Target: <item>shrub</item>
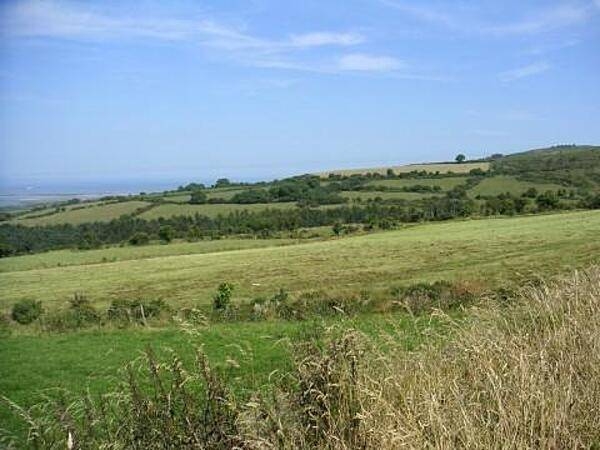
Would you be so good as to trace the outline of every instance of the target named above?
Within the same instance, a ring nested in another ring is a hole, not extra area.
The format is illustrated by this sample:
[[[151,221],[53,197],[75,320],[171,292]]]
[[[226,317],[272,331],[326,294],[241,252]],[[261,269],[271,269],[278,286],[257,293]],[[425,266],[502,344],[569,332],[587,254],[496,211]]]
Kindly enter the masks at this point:
[[[148,244],[149,240],[149,237],[147,233],[143,232],[139,232],[135,234],[129,239],[129,243],[132,245],[144,245]]]
[[[23,300],[18,302],[13,305],[11,315],[12,319],[20,324],[29,324],[38,319],[41,315],[43,311],[41,301],[27,300]]]
[[[169,310],[168,306],[162,299],[157,299],[149,301],[137,300],[129,300],[120,299],[116,300],[113,300],[107,311],[107,315],[109,320],[125,322],[136,322],[144,324],[147,319],[160,317],[159,316],[164,312]]]
[[[227,310],[230,304],[233,290],[233,285],[229,283],[225,282],[220,284],[216,293],[213,297],[213,309],[216,311],[223,311]]]
[[[75,330],[96,325],[102,325],[103,317],[82,294],[75,294],[73,298],[69,301],[70,305],[68,309],[62,310],[54,311],[44,316],[43,326],[47,331],[62,332],[71,330]]]
[[[394,288],[391,291],[392,296],[396,298],[396,305],[401,307],[414,314],[420,314],[430,312],[434,309],[449,310],[468,304],[476,298],[477,289],[464,283],[460,284],[453,284],[447,281],[437,281],[433,283],[421,282],[404,287]]]

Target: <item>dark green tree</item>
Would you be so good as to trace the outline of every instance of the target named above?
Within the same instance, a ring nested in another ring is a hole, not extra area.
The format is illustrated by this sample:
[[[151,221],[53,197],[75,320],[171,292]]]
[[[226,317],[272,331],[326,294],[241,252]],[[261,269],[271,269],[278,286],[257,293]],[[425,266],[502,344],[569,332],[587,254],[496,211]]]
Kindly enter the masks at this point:
[[[173,227],[169,225],[165,225],[160,227],[158,234],[159,237],[163,242],[170,243],[173,239],[175,235],[175,231]]]
[[[455,158],[456,163],[462,163],[466,160],[466,156],[464,154],[460,153]]]
[[[207,203],[207,194],[202,190],[196,190],[192,192],[191,197],[189,203],[192,204],[203,204]]]

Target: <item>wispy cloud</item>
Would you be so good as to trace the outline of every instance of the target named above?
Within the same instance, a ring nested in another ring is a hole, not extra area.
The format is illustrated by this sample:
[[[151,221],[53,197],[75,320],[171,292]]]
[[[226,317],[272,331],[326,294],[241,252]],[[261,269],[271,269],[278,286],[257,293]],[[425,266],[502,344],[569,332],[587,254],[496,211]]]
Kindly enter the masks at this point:
[[[544,9],[540,9],[523,17],[517,17],[511,20],[502,19],[494,20],[494,14],[487,11],[483,2],[477,7],[458,7],[454,4],[449,8],[446,3],[431,3],[427,4],[411,2],[404,0],[379,0],[383,4],[415,19],[437,25],[453,31],[468,34],[472,33],[493,36],[528,35],[548,32],[579,24],[584,22],[595,13],[594,9],[589,3],[558,4]],[[595,0],[597,4],[600,0]]]
[[[531,64],[503,72],[499,74],[499,79],[504,82],[509,82],[532,76],[548,71],[551,67],[550,63],[544,62],[537,62]]]
[[[332,45],[343,46],[350,46],[359,44],[364,42],[365,40],[364,36],[356,33],[343,33],[321,32],[313,32],[299,35],[292,35],[289,43],[293,46],[302,48],[305,47],[328,46]]]
[[[372,55],[360,53],[346,54],[339,58],[338,65],[339,70],[344,71],[351,71],[386,72],[400,69],[403,65],[401,61],[395,58],[387,56]]]
[[[397,70],[401,65],[397,59],[390,56],[360,53],[320,55],[318,60],[305,51],[317,48],[341,49],[360,45],[368,41],[363,34],[352,31],[321,30],[289,35],[277,39],[254,36],[245,30],[219,23],[207,17],[180,18],[127,17],[108,14],[89,7],[85,8],[68,2],[30,1],[17,3],[6,11],[1,26],[3,34],[9,37],[52,38],[97,41],[149,39],[171,42],[185,42],[213,52],[217,57],[256,67],[291,70],[330,73],[355,72],[387,72]]]

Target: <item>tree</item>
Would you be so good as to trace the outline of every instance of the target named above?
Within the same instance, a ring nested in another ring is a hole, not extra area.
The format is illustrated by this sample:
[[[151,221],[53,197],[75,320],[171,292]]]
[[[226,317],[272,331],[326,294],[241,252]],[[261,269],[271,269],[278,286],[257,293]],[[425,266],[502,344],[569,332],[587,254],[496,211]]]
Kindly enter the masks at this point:
[[[233,285],[226,282],[224,282],[219,285],[216,293],[213,297],[213,308],[218,311],[223,311],[227,309],[230,303],[233,290]]]
[[[149,240],[149,237],[147,233],[143,232],[138,232],[132,236],[129,240],[129,243],[136,246],[148,244]]]
[[[343,230],[343,226],[340,222],[337,222],[333,225],[332,230],[333,232],[337,237],[338,235],[339,237]]]
[[[392,168],[388,168],[386,172],[387,177],[391,178],[395,177],[395,173],[393,169]]]
[[[231,182],[226,178],[221,178],[217,180],[215,184],[215,187],[219,188],[220,187],[225,187],[230,186]]]
[[[175,233],[173,227],[169,225],[164,225],[166,226],[161,226],[158,233],[159,238],[164,242],[168,243],[172,241],[174,237]]]
[[[207,203],[207,194],[202,190],[196,190],[192,192],[191,197],[189,203],[192,204],[203,204]]]
[[[466,156],[464,154],[460,153],[455,158],[456,163],[462,163],[466,160]]]
[[[553,191],[549,190],[537,196],[536,200],[535,200],[539,210],[550,210],[558,208],[559,204],[559,199]]]

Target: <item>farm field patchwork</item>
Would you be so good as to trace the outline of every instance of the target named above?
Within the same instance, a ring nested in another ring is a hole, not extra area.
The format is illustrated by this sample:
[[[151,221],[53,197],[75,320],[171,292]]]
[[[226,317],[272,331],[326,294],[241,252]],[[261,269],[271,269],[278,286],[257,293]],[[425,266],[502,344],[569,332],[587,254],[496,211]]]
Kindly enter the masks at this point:
[[[125,214],[131,214],[139,209],[149,205],[147,202],[133,200],[124,202],[105,204],[99,204],[95,206],[81,208],[79,204],[80,208],[72,207],[63,212],[40,217],[16,219],[14,223],[30,226],[37,226],[63,224],[69,223],[74,225],[83,223],[99,221],[109,221],[120,217]]]
[[[112,299],[161,298],[175,307],[209,303],[217,285],[225,280],[235,283],[235,300],[246,300],[261,295],[271,295],[281,287],[295,293],[323,289],[331,293],[357,293],[364,289],[386,296],[391,286],[419,281],[452,280],[471,280],[492,286],[509,282],[517,283],[542,275],[549,275],[600,260],[600,210],[546,215],[496,219],[454,221],[409,226],[400,230],[299,245],[240,250],[206,254],[171,256],[126,261],[108,262],[98,266],[84,265],[0,273],[1,298],[0,307],[6,311],[14,301],[22,299],[40,299],[48,309],[61,307],[74,292],[83,292],[94,304],[107,305]]]

